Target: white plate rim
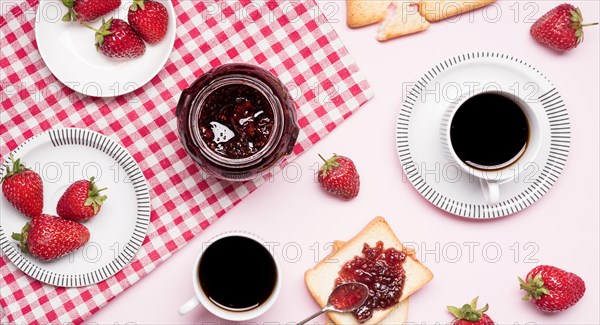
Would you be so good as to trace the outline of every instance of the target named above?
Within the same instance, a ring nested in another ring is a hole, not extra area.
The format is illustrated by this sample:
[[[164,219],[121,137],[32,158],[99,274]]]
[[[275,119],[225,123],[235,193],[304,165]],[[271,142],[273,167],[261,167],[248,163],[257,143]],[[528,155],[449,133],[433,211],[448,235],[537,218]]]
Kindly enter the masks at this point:
[[[173,37],[173,43],[168,48],[170,49],[165,53],[160,65],[156,65],[154,69],[149,69],[146,78],[141,79],[141,82],[137,83],[135,87],[127,87],[126,90],[120,87],[113,93],[104,95],[104,92],[100,95],[86,93],[81,90],[74,87],[68,83],[64,83],[55,70],[52,69],[44,57],[44,52],[38,44],[38,50],[45,65],[50,71],[63,85],[76,92],[87,96],[91,96],[103,98],[111,98],[121,96],[135,91],[142,87],[152,80],[164,67],[171,55],[177,39],[177,34],[176,30],[177,26],[177,16],[173,5],[172,0],[167,0],[160,3],[169,3],[166,7],[171,19],[169,19],[169,30],[165,38]],[[36,11],[36,22],[34,28],[35,37],[37,41],[39,36],[38,31],[38,25],[42,20],[40,16],[41,14],[42,2],[48,0],[40,0],[38,4],[38,8]]]
[[[528,207],[540,199],[554,184],[562,172],[569,154],[571,133],[570,122],[566,106],[556,88],[539,70],[528,63],[511,55],[495,52],[471,52],[455,56],[440,62],[424,73],[417,81],[409,92],[404,100],[397,119],[396,138],[397,153],[405,174],[413,186],[424,198],[437,207],[449,213],[462,217],[474,219],[491,219],[511,215]],[[550,90],[538,97],[550,124],[549,129],[551,134],[550,145],[550,155],[542,173],[534,182],[518,195],[494,205],[465,203],[449,198],[436,191],[434,187],[427,183],[414,164],[409,145],[411,114],[422,90],[439,74],[454,67],[458,64],[483,59],[512,64],[522,69],[527,69],[536,74],[549,85]],[[561,122],[560,125],[552,125],[554,122]]]
[[[67,145],[75,145],[91,147],[103,152],[111,157],[124,168],[135,190],[136,195],[137,213],[134,231],[131,237],[119,255],[108,264],[94,271],[77,275],[65,275],[50,271],[31,263],[28,256],[23,255],[10,242],[9,237],[5,232],[0,221],[0,247],[8,259],[19,269],[31,277],[44,283],[60,287],[79,287],[91,285],[107,279],[123,269],[134,257],[140,248],[146,236],[150,221],[151,206],[149,188],[146,179],[137,163],[128,151],[123,146],[102,134],[94,131],[78,128],[57,128],[40,133],[25,141],[11,152],[16,155],[27,146],[45,142],[55,147]],[[4,175],[10,159],[8,154],[0,169],[0,178]]]

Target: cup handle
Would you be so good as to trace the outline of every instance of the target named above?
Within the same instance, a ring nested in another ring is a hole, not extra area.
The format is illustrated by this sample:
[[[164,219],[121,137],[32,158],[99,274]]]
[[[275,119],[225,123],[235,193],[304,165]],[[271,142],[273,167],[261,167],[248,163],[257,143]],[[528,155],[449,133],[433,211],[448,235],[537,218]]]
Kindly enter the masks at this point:
[[[182,316],[186,314],[199,305],[200,302],[197,297],[192,297],[194,298],[189,299],[186,303],[179,308],[178,313]]]
[[[488,202],[488,204],[493,205],[497,204],[500,200],[499,199],[500,195],[499,190],[499,184],[496,182],[492,182],[482,179],[480,179],[481,188],[484,193],[484,195]]]

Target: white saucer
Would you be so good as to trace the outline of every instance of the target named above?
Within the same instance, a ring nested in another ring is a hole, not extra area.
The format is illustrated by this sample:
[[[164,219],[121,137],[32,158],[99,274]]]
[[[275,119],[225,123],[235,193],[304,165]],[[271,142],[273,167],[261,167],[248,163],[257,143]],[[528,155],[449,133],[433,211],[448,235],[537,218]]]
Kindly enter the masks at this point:
[[[403,103],[397,122],[397,145],[398,153],[406,175],[417,190],[434,205],[448,212],[459,216],[484,219],[501,217],[515,213],[526,208],[541,198],[557,180],[564,166],[570,147],[570,123],[566,108],[557,90],[543,74],[526,62],[508,55],[489,52],[481,52],[460,55],[441,62],[425,73],[415,84]],[[542,142],[539,154],[534,161],[518,163],[528,164],[526,172],[500,186],[500,203],[490,206],[484,197],[478,180],[463,172],[445,155],[440,139],[440,126],[444,112],[456,97],[468,91],[470,87],[481,88],[486,86],[491,90],[497,89],[513,93],[518,90],[518,94],[536,111],[541,125]]]
[[[107,187],[103,194],[109,196],[98,215],[83,224],[90,230],[91,235],[90,240],[83,248],[51,262],[44,262],[29,255],[22,254],[10,234],[17,232],[30,220],[15,209],[0,194],[0,247],[13,264],[25,273],[42,282],[61,287],[74,287],[85,286],[105,280],[119,271],[135,256],[146,235],[150,217],[150,198],[147,182],[141,170],[131,155],[118,143],[99,133],[83,129],[69,128],[49,130],[33,137],[23,143],[13,151],[15,158],[21,158],[27,167],[38,172],[44,181],[44,213],[56,216],[56,205],[63,192],[74,181],[95,176],[99,187]],[[8,154],[0,169],[0,178],[5,174],[10,158]]]
[[[94,43],[94,32],[78,23],[65,23],[60,19],[67,11],[61,0],[41,0],[39,4],[36,17],[35,32],[36,42],[42,58],[52,73],[64,84],[75,91],[86,95],[98,97],[112,97],[122,95],[133,91],[141,87],[152,79],[163,67],[171,54],[176,36],[176,17],[172,2],[168,0],[157,0],[165,4],[169,17],[169,24],[167,35],[160,43],[153,45],[146,44],[146,51],[143,56],[133,59],[110,59],[96,51]],[[127,12],[132,1],[123,1],[121,7],[114,12],[106,15],[106,19],[113,17],[127,21]],[[98,21],[87,23],[97,29],[101,24],[101,17]]]

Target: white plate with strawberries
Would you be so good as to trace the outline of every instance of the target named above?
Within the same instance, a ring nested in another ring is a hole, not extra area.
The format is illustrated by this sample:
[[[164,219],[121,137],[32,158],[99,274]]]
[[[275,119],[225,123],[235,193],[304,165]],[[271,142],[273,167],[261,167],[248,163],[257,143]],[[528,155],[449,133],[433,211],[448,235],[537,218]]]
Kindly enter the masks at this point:
[[[41,0],[38,6],[35,28],[36,41],[42,58],[52,73],[64,84],[75,91],[86,95],[98,97],[114,97],[129,93],[141,87],[155,77],[165,64],[171,54],[176,36],[176,16],[171,0],[127,0],[74,0],[72,9],[68,9],[61,0]]]
[[[12,152],[13,157],[7,156],[0,168],[0,178],[2,182],[2,195],[0,199],[0,248],[15,266],[30,276],[45,283],[62,287],[77,287],[90,285],[107,279],[122,269],[134,258],[146,235],[150,217],[150,198],[147,182],[141,170],[131,155],[118,143],[99,133],[84,129],[69,128],[50,130],[37,135],[23,143]],[[17,164],[10,160],[19,160]]]

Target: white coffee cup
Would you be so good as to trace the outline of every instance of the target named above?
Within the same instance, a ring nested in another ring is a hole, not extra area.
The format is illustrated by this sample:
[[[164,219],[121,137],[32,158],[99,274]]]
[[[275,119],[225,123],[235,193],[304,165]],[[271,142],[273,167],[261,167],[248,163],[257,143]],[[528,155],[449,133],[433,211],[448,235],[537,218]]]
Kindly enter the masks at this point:
[[[537,111],[523,99],[510,93],[497,90],[488,90],[476,89],[461,96],[448,107],[443,117],[441,125],[441,139],[447,156],[452,163],[457,165],[473,179],[479,183],[485,199],[491,206],[500,202],[500,189],[501,185],[514,180],[519,180],[519,174],[523,173],[528,167],[530,163],[534,163],[540,151],[542,142],[541,135],[541,125],[538,117],[540,112]],[[462,161],[457,155],[453,148],[450,134],[452,121],[456,113],[463,103],[474,96],[484,93],[491,93],[503,96],[511,100],[520,107],[527,119],[529,126],[529,139],[526,147],[523,153],[505,166],[499,169],[487,170],[473,168]]]
[[[223,319],[233,321],[246,321],[260,316],[270,309],[275,302],[279,294],[281,285],[281,275],[279,263],[271,251],[267,249],[264,241],[256,235],[242,231],[234,231],[221,234],[213,238],[197,257],[192,272],[192,279],[195,295],[179,308],[178,313],[183,315],[189,312],[200,304],[207,310],[214,315]],[[212,302],[202,289],[199,278],[199,268],[204,252],[214,243],[222,239],[234,236],[238,236],[250,239],[264,246],[271,255],[275,265],[277,278],[275,284],[271,293],[267,300],[258,306],[252,309],[243,311],[233,311],[225,309]]]

